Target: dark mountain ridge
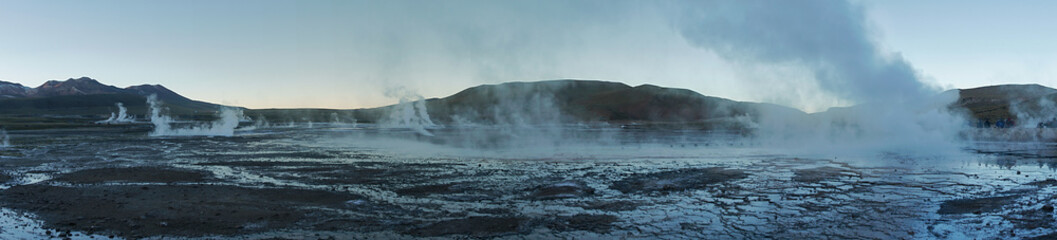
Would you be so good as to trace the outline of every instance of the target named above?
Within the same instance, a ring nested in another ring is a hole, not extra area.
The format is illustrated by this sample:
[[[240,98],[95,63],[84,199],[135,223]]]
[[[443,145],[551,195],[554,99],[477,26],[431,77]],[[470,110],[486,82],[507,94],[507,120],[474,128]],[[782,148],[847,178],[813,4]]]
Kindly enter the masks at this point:
[[[755,121],[765,112],[770,111],[807,115],[799,110],[773,104],[742,102],[722,98],[707,96],[685,89],[667,88],[651,85],[629,86],[623,83],[592,80],[571,80],[567,79],[532,82],[512,82],[472,87],[447,97],[426,99],[425,103],[429,117],[438,124],[529,124],[582,123],[608,123],[659,126],[657,125],[676,126],[703,129],[730,128],[745,128],[746,120]],[[376,108],[351,110],[346,112],[362,122],[377,122],[386,120],[397,105]],[[273,115],[277,110],[270,110]]]
[[[63,81],[51,80],[35,88],[28,88],[16,83],[0,82],[0,114],[7,115],[37,115],[41,114],[58,115],[104,115],[117,110],[113,107],[116,102],[122,102],[129,109],[130,113],[141,115],[146,113],[146,96],[155,95],[174,113],[185,114],[210,113],[218,109],[221,105],[192,100],[182,96],[160,85],[143,85],[120,88],[104,84],[94,79],[86,77],[68,79]]]
[[[1035,117],[1039,115],[1053,115],[1056,109],[1053,104],[1057,98],[1057,90],[1037,84],[1007,84],[965,89],[949,90],[958,92],[959,98],[956,102],[951,104],[951,108],[962,108],[969,112],[971,118],[985,120],[995,121],[999,119],[1011,119],[1016,120],[1021,117]]]
[[[26,87],[20,84],[10,82],[0,81],[0,99],[11,98],[26,97],[31,88]]]
[[[64,81],[52,80],[46,82],[40,86],[29,91],[28,92],[27,97],[47,97],[58,96],[81,95],[104,94],[114,94],[125,93],[125,90],[112,86],[102,84],[95,80],[87,77],[83,77],[75,79],[72,78]]]
[[[746,120],[757,121],[764,113],[779,113],[783,116],[807,116],[803,111],[775,104],[744,102],[703,95],[688,89],[668,88],[646,84],[632,87],[623,83],[592,80],[574,80],[566,79],[531,82],[513,82],[475,86],[446,97],[425,99],[424,104],[431,119],[438,124],[522,124],[595,123],[679,125],[704,128],[725,127],[740,127]],[[160,85],[142,85],[119,88],[101,83],[91,78],[84,77],[62,81],[51,80],[34,89],[15,83],[0,81],[0,125],[4,122],[3,116],[80,116],[87,121],[115,112],[115,102],[123,102],[132,114],[143,116],[147,112],[146,96],[155,95],[164,102],[171,114],[190,118],[212,115],[221,105],[192,100]],[[949,108],[963,109],[974,119],[1015,119],[1021,116],[1036,117],[1054,115],[1054,104],[1057,100],[1057,90],[1036,84],[1022,85],[1001,85],[949,91],[957,91],[959,98]],[[321,109],[266,109],[246,110],[246,115],[274,122],[329,122],[336,121],[381,122],[387,120],[398,104],[383,107],[349,110]]]

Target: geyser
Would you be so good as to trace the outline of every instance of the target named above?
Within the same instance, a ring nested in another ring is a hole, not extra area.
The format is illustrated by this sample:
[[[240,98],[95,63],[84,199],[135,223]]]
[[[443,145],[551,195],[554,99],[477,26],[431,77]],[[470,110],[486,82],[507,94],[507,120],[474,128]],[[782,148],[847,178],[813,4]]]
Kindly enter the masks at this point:
[[[392,97],[398,97],[401,101],[391,108],[388,117],[383,120],[381,126],[387,128],[402,128],[411,129],[423,135],[430,136],[434,135],[425,129],[432,128],[437,126],[430,118],[426,108],[424,97],[402,88],[388,91],[386,95]]]
[[[723,58],[742,64],[789,65],[806,69],[823,92],[857,103],[909,102],[931,96],[939,92],[940,88],[922,83],[912,65],[898,54],[885,52],[875,38],[875,30],[871,29],[863,7],[850,1],[809,0],[805,1],[775,1],[749,0],[745,1],[706,1],[694,2],[694,7],[687,8],[677,24],[684,38],[693,45],[711,50]]]
[[[115,105],[117,106],[119,110],[115,115],[112,111],[109,118],[105,120],[97,121],[96,124],[121,124],[130,123],[135,121],[135,117],[127,114],[127,110],[121,102],[117,102]]]
[[[849,1],[808,0],[804,1],[750,1],[709,1],[691,2],[694,6],[686,9],[676,23],[683,36],[693,45],[711,50],[719,56],[737,64],[756,66],[792,67],[806,70],[813,83],[797,83],[796,87],[817,86],[821,92],[859,105],[847,108],[835,109],[805,117],[793,116],[782,113],[763,113],[760,136],[766,139],[799,145],[808,144],[836,145],[863,144],[886,151],[899,151],[911,148],[933,148],[953,142],[965,125],[961,115],[950,112],[946,107],[958,97],[939,96],[939,88],[922,82],[913,66],[898,54],[891,54],[884,51],[875,38],[862,6]],[[796,95],[796,91],[773,92],[779,95]],[[788,99],[802,99],[806,96],[784,96]]]
[[[211,122],[205,123],[192,124],[192,126],[186,127],[175,128],[171,125],[176,122],[169,116],[162,114],[162,103],[158,100],[156,95],[151,95],[146,99],[150,109],[150,120],[154,127],[153,131],[148,135],[153,136],[233,136],[235,128],[237,128],[243,112],[239,109],[228,107],[222,107],[217,114],[218,119]]]
[[[2,129],[0,129],[0,148],[3,148],[10,147],[10,140],[6,130]]]

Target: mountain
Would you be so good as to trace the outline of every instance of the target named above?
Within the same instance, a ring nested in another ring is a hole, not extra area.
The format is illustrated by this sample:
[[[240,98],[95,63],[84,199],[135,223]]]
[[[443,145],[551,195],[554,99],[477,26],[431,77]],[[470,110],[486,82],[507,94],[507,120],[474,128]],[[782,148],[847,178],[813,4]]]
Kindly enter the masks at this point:
[[[26,97],[29,93],[31,89],[20,84],[2,81],[0,81],[0,99]]]
[[[795,109],[771,104],[740,102],[722,98],[706,96],[687,89],[666,88],[652,85],[629,86],[624,83],[589,80],[552,80],[533,82],[513,82],[472,87],[447,97],[426,99],[424,104],[432,121],[439,124],[528,124],[581,123],[609,123],[639,125],[685,127],[704,129],[745,127],[743,119],[757,120],[763,111],[777,111],[802,115],[807,114]],[[323,120],[335,117],[350,116],[360,122],[377,122],[386,120],[399,106],[392,105],[378,108],[350,110],[298,109],[284,110],[280,109],[250,110],[246,113],[252,117],[261,117],[276,122],[290,121],[291,116],[316,119],[321,116]]]
[[[625,89],[630,87],[622,83],[581,80],[554,80],[552,81],[526,82],[513,82],[494,85],[483,85],[466,89],[446,98],[426,100],[426,105],[431,117],[440,122],[450,122],[457,118],[473,122],[492,123],[504,121],[532,121],[539,122],[555,120],[568,121],[584,120],[586,108],[580,104],[590,97],[609,92]],[[567,117],[564,119],[538,119],[548,114],[557,118]],[[496,119],[505,117],[523,119]]]
[[[127,91],[142,96],[156,95],[158,99],[167,104],[171,104],[192,109],[207,110],[214,110],[221,106],[219,105],[200,101],[196,101],[185,97],[160,85],[145,85],[131,86],[125,89]]]
[[[747,116],[756,121],[762,113],[778,113],[789,118],[807,114],[795,109],[773,104],[742,102],[702,95],[692,90],[660,87],[649,84],[632,87],[622,83],[584,80],[553,80],[536,82],[515,82],[473,87],[444,98],[427,99],[426,104],[429,114],[434,121],[441,123],[450,123],[464,121],[479,123],[545,122],[556,119],[546,117],[556,115],[561,122],[657,123],[691,124],[730,120],[740,116]],[[1057,115],[1057,89],[1035,84],[1016,85],[1011,84],[965,89],[956,89],[942,94],[958,94],[958,100],[949,105],[950,108],[964,110],[974,119],[1015,119],[1022,117],[1049,119]],[[377,121],[386,118],[394,106],[355,110],[352,114],[361,121]]]
[[[131,114],[143,115],[147,112],[146,100],[147,96],[154,94],[175,114],[203,114],[215,112],[221,105],[192,100],[182,96],[160,85],[144,85],[121,88],[103,84],[94,79],[86,77],[72,78],[63,81],[51,80],[35,88],[29,88],[18,84],[6,82],[0,82],[0,115],[37,115],[41,114],[56,115],[106,115],[116,110],[114,104],[121,101],[129,110]]]
[[[125,93],[125,90],[112,86],[102,84],[95,80],[87,77],[82,77],[75,79],[69,79],[65,81],[50,80],[31,91],[30,97],[48,97],[59,96],[82,95],[105,94],[118,94]]]
[[[767,104],[740,102],[722,98],[706,96],[687,89],[665,88],[652,85],[643,85],[632,87],[622,83],[587,80],[553,80],[536,82],[518,82],[479,86],[462,91],[450,97],[426,101],[430,116],[437,116],[435,120],[444,122],[458,120],[450,118],[456,117],[473,122],[528,123],[547,123],[552,120],[559,120],[566,123],[587,122],[602,122],[625,123],[642,122],[665,123],[691,123],[734,118],[744,116],[759,117],[761,109],[786,108]],[[545,118],[549,113],[557,118]],[[535,119],[539,115],[544,115],[545,119]],[[791,107],[785,110],[800,112]]]
[[[586,96],[628,87],[622,83],[591,81],[558,80],[556,81],[526,82],[514,82],[495,85],[482,85],[465,89],[449,97],[425,99],[425,103],[429,115],[433,121],[446,124],[461,120],[479,123],[495,123],[497,116],[533,118],[530,114],[533,109],[525,109],[535,106],[535,114],[552,113],[551,106],[539,106],[539,104],[528,104],[534,97],[541,102],[566,106],[570,102]],[[384,121],[397,105],[374,108],[349,110],[313,109],[264,109],[250,110],[245,113],[252,117],[263,117],[270,121],[281,122],[313,120],[330,121],[334,116],[352,118],[360,122],[375,122]],[[528,119],[538,121],[541,119]]]
[[[632,126],[664,126],[708,129],[745,127],[746,120],[757,121],[763,113],[777,113],[784,117],[808,116],[803,111],[773,104],[744,102],[704,95],[690,90],[649,85],[630,86],[623,83],[591,80],[551,80],[532,82],[512,82],[471,87],[446,97],[425,99],[424,104],[431,119],[438,124],[507,124],[610,123]],[[62,81],[51,80],[34,89],[15,83],[0,81],[0,126],[32,128],[30,124],[59,116],[68,126],[85,126],[116,111],[114,104],[122,101],[131,114],[143,116],[147,111],[146,96],[155,95],[164,102],[170,114],[193,119],[210,118],[220,105],[189,99],[161,85],[142,85],[120,88],[104,84],[94,79],[84,77]],[[1026,85],[1001,85],[951,91],[944,94],[958,93],[959,99],[950,105],[951,109],[963,109],[976,119],[997,119],[1025,117],[1036,119],[1050,119],[1057,109],[1057,89],[1034,84]],[[340,121],[383,122],[403,105],[391,105],[375,108],[348,110],[320,109],[245,109],[246,115],[265,119],[277,123],[310,121],[323,122]],[[13,121],[24,125],[10,126]]]
[[[974,119],[988,119],[994,121],[998,119],[1018,119],[1017,112],[1027,116],[1041,114],[1047,111],[1054,111],[1053,101],[1057,96],[1057,89],[1051,88],[1036,84],[1015,85],[1011,84],[1008,85],[998,85],[967,89],[953,90],[959,92],[959,99],[950,106],[954,108],[965,108]],[[1045,108],[1048,100],[1050,110]]]

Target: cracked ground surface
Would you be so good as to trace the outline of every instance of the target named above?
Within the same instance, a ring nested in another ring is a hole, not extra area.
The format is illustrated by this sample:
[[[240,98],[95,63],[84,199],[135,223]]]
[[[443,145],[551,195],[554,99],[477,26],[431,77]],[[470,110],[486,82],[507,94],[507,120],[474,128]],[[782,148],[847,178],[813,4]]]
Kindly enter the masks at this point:
[[[471,148],[440,133],[432,138],[405,133],[372,132],[354,129],[292,129],[279,131],[245,132],[234,137],[150,138],[142,134],[118,132],[88,132],[81,134],[38,132],[13,133],[15,147],[0,150],[0,207],[0,237],[149,238],[347,239],[352,238],[600,238],[721,239],[818,237],[884,239],[929,238],[1052,238],[1057,228],[1053,206],[1057,204],[1057,160],[1050,155],[1057,145],[1038,143],[974,143],[961,154],[946,156],[909,156],[896,153],[875,153],[839,158],[822,154],[799,155],[740,141],[735,137],[697,133],[656,133],[610,134],[608,144],[544,144],[525,147]],[[581,140],[598,136],[587,133],[574,137]]]

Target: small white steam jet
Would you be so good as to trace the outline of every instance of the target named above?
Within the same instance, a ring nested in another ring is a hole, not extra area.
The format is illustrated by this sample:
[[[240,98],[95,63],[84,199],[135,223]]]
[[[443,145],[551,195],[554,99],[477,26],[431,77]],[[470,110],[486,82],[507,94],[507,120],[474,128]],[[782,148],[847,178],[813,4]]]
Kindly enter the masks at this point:
[[[98,124],[124,124],[131,123],[135,121],[135,117],[131,115],[128,115],[127,110],[120,101],[115,104],[119,109],[118,113],[111,112],[110,116],[108,119],[95,122]]]

